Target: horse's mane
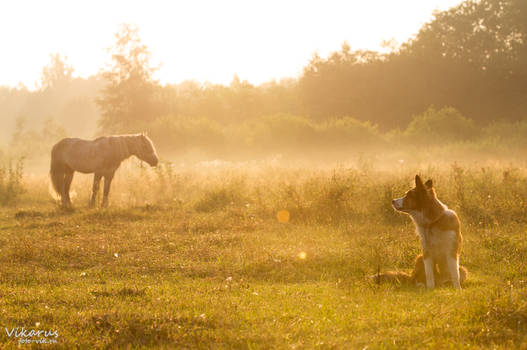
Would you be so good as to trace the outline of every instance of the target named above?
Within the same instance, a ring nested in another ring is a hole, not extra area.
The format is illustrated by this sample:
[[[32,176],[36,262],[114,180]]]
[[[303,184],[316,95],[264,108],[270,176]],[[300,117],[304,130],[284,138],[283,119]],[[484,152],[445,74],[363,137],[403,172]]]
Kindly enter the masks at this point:
[[[134,154],[140,154],[142,149],[143,140],[146,140],[148,144],[152,149],[155,153],[155,148],[151,140],[144,134],[124,134],[120,135],[101,136],[91,141],[95,143],[102,140],[109,140],[113,147],[113,152],[115,152],[116,157],[122,157],[123,155]]]
[[[121,138],[130,137],[145,136],[146,138],[146,135],[139,133],[135,134],[126,134],[110,135],[100,136],[94,139],[93,142],[98,141],[102,139],[109,138]],[[147,138],[148,140],[148,137]]]

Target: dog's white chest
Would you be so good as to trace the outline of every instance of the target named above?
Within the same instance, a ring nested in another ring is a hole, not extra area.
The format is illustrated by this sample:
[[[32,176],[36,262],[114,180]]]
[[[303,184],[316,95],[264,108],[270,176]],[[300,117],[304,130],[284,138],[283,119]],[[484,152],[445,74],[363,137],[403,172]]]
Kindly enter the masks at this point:
[[[440,230],[436,228],[432,228],[428,227],[418,226],[418,232],[423,250],[424,251],[433,252],[434,255],[443,255],[448,251],[452,249],[454,243],[456,238],[456,232],[452,230]]]

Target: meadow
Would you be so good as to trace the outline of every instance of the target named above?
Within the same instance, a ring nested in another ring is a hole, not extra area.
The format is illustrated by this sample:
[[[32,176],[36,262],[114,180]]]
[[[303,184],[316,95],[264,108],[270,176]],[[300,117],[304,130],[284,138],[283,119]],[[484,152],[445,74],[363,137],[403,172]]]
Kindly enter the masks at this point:
[[[527,242],[524,237],[527,220],[527,171],[524,164],[480,163],[427,165],[397,163],[381,168],[361,158],[356,164],[319,167],[285,165],[270,161],[238,163],[209,162],[192,165],[164,163],[152,170],[133,160],[127,161],[115,176],[108,209],[88,208],[91,177],[76,175],[73,184],[75,211],[62,211],[51,197],[45,175],[17,175],[16,165],[0,174],[0,194],[13,196],[0,207],[0,302],[1,348],[16,348],[20,339],[6,334],[13,328],[57,331],[55,348],[155,348],[326,349],[527,348]],[[447,286],[435,289],[371,283],[367,276],[387,269],[409,271],[421,247],[410,218],[394,212],[390,201],[410,188],[415,173],[434,179],[439,198],[460,215],[464,240],[461,262],[470,272],[461,292]],[[37,343],[20,347],[37,348]]]

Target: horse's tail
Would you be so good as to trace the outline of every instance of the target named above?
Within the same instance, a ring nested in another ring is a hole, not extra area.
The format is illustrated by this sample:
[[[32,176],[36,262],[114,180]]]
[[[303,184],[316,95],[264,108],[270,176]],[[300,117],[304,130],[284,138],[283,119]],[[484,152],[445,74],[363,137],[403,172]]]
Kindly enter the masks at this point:
[[[58,158],[59,144],[56,144],[52,149],[51,155],[50,174],[51,183],[53,188],[56,193],[60,196],[62,195],[62,190],[64,183],[64,167],[62,163]]]

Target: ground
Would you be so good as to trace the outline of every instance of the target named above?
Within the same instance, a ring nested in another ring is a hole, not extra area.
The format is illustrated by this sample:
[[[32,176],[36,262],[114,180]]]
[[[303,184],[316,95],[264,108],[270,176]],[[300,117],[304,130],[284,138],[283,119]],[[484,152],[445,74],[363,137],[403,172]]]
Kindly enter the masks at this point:
[[[397,348],[527,348],[527,310],[525,212],[526,177],[522,169],[473,170],[459,167],[432,171],[440,199],[460,214],[464,243],[461,263],[469,269],[469,277],[461,292],[449,287],[433,289],[392,285],[375,285],[366,276],[389,268],[410,271],[413,259],[419,252],[419,242],[410,218],[392,211],[389,200],[410,188],[414,170],[392,173],[347,169],[307,171],[301,169],[213,170],[140,170],[139,176],[124,172],[117,178],[109,209],[88,209],[89,179],[76,181],[75,211],[60,210],[50,198],[41,179],[26,182],[25,197],[17,204],[0,208],[0,324],[3,328],[0,343],[3,348],[15,348],[21,339],[7,333],[15,328],[56,331],[58,336],[28,338],[55,341],[58,348],[243,348],[351,348],[358,349]],[[156,187],[163,178],[163,188]]]

